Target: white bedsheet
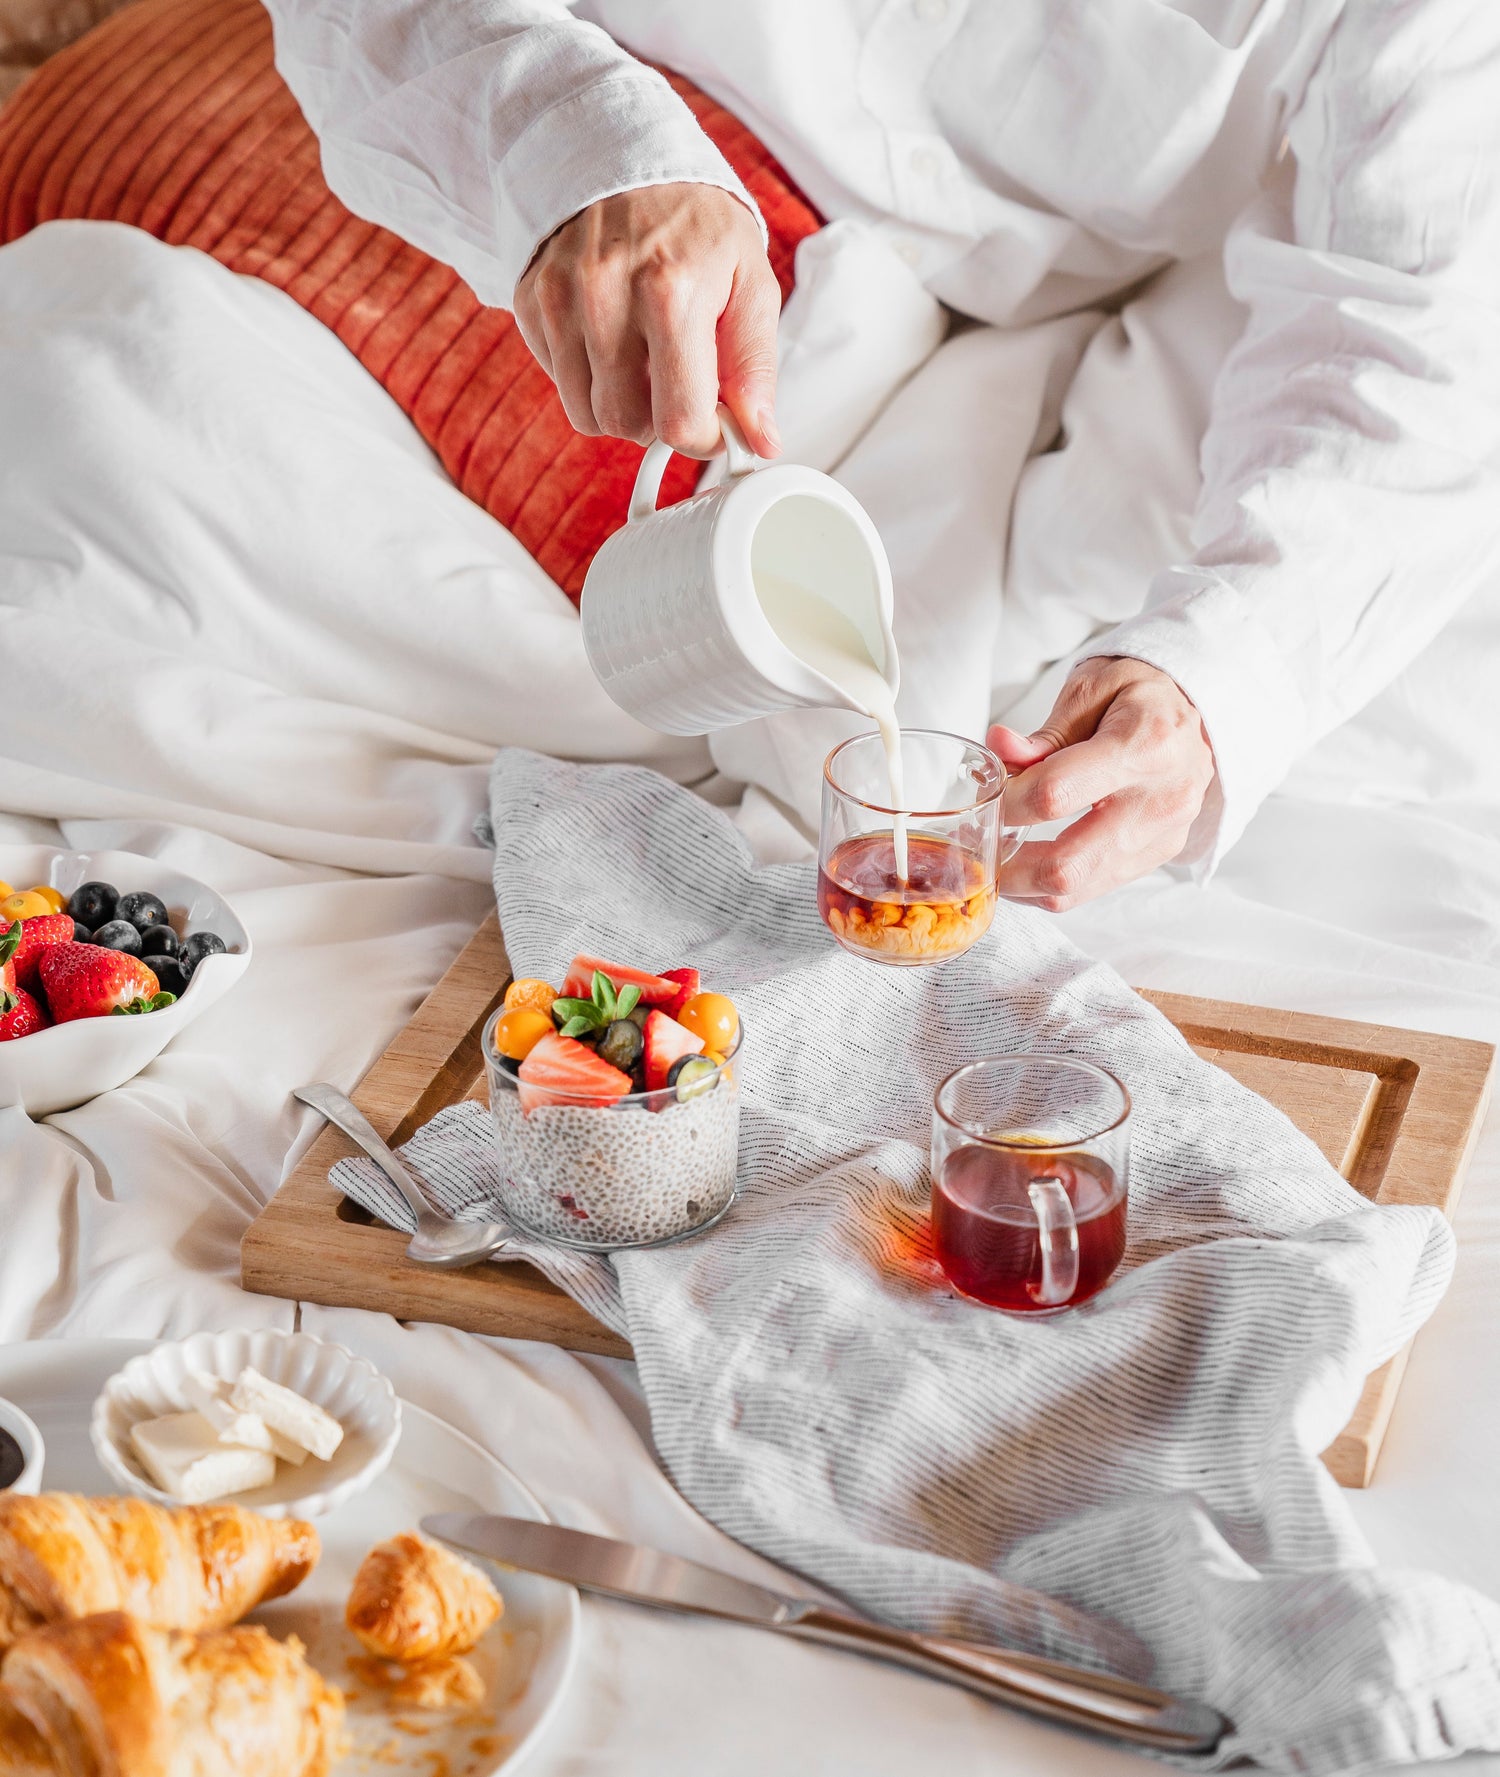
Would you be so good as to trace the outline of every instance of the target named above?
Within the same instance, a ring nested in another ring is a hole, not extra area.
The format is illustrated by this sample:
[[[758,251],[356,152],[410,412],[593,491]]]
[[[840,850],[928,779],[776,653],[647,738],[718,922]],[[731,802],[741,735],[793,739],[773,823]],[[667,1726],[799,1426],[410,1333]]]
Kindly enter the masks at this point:
[[[159,854],[227,893],[256,937],[258,962],[241,987],[127,1088],[40,1125],[0,1110],[0,1339],[169,1332],[253,1320],[291,1324],[294,1305],[245,1295],[236,1286],[238,1234],[315,1131],[287,1089],[310,1077],[355,1080],[426,991],[488,905],[487,858],[470,839],[490,750],[507,739],[586,757],[647,757],[685,780],[708,770],[707,749],[645,734],[612,709],[589,680],[570,607],[501,530],[452,490],[406,423],[337,342],[280,295],[124,229],[60,224],[0,252],[0,836]],[[1157,876],[1065,919],[1074,938],[1143,984],[1497,1039],[1500,1029],[1500,725],[1482,673],[1500,640],[1496,610],[1476,607],[1362,718],[1306,763],[1205,889]],[[918,1679],[744,1632],[591,1603],[575,1702],[530,1767],[540,1777],[608,1773],[1126,1772],[1142,1764]],[[683,1505],[654,1465],[628,1366],[306,1306],[301,1324],[352,1342],[389,1370],[404,1391],[491,1444],[563,1519],[764,1572]],[[1500,1126],[1490,1117],[1460,1210],[1457,1279],[1415,1348],[1376,1483],[1354,1506],[1380,1560],[1450,1572],[1500,1597],[1500,1338]],[[951,449],[923,372],[863,441],[866,462]],[[941,543],[911,519],[888,527],[899,574]],[[993,500],[986,567],[971,567],[971,598],[998,572],[1004,500]]]

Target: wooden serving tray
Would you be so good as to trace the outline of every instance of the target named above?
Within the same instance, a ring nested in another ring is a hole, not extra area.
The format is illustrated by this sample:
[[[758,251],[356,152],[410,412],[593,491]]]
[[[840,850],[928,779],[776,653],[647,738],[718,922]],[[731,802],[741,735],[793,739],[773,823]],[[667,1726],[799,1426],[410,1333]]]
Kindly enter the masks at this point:
[[[1148,991],[1145,996],[1174,1022],[1200,1054],[1282,1109],[1356,1188],[1378,1203],[1434,1205],[1452,1216],[1489,1092],[1495,1050],[1483,1043],[1339,1019]],[[582,1351],[629,1357],[630,1347],[528,1265],[512,1262],[450,1272],[427,1269],[405,1260],[406,1235],[377,1223],[328,1183],[331,1165],[357,1150],[343,1133],[329,1125],[241,1241],[242,1283],[249,1290],[333,1306],[359,1307],[482,1333],[539,1340]],[[483,1023],[498,1003],[511,974],[496,917],[491,915],[351,1096],[390,1143],[402,1143],[441,1108],[486,1092],[479,1042]],[[1369,1484],[1406,1361],[1404,1350],[1370,1377],[1351,1422],[1323,1455],[1337,1481],[1354,1488]]]

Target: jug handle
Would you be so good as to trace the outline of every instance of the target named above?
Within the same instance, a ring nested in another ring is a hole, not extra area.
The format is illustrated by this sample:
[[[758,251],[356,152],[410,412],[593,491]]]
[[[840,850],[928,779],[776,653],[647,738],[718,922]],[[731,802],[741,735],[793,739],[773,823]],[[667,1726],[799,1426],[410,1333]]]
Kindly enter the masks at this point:
[[[665,469],[673,453],[671,446],[657,439],[648,447],[639,469],[629,505],[628,522],[637,522],[654,514]],[[728,476],[734,478],[749,473],[757,467],[759,460],[750,449],[737,423],[727,406],[719,404],[717,415],[728,454]]]

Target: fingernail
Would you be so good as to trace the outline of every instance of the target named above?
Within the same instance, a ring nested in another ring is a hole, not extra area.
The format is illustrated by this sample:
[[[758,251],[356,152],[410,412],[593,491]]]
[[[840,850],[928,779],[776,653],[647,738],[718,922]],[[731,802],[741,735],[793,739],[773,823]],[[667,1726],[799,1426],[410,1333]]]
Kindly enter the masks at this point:
[[[757,415],[758,427],[766,441],[778,452],[781,448],[781,436],[771,409],[762,408]]]

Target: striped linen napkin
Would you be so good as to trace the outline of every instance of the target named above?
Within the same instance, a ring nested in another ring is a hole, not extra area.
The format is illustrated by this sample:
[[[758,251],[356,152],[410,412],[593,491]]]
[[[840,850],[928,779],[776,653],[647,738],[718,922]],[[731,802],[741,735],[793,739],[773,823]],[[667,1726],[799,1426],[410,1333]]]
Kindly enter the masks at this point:
[[[1500,1747],[1500,1606],[1435,1575],[1378,1570],[1319,1454],[1346,1422],[1367,1375],[1408,1341],[1441,1296],[1453,1263],[1453,1234],[1436,1210],[1370,1206],[1279,1112],[1194,1055],[1174,1026],[1038,914],[1002,904],[990,936],[966,956],[930,970],[884,970],[840,952],[817,919],[811,865],[754,869],[733,825],[691,793],[641,768],[575,766],[510,749],[498,755],[490,787],[498,910],[515,970],[557,980],[577,950],[663,967],[690,962],[745,1013],[739,1202],[717,1229],[677,1246],[598,1257],[520,1242],[525,1256],[633,1345],[660,1455],[687,1499],[730,1534],[889,1621],[1142,1672],[1166,1689],[1213,1703],[1237,1724],[1213,1764],[1248,1758],[1277,1769],[1320,1772]],[[927,1152],[934,1085],[964,1061],[1016,1050],[1092,1059],[1122,1077],[1134,1100],[1129,1249],[1120,1275],[1092,1304],[1031,1322],[956,1299],[926,1255]],[[484,1111],[467,1104],[440,1113],[404,1150],[440,1205],[458,1213],[495,1214],[497,1186]],[[355,1159],[333,1169],[338,1186],[394,1226],[411,1220],[374,1167]]]

